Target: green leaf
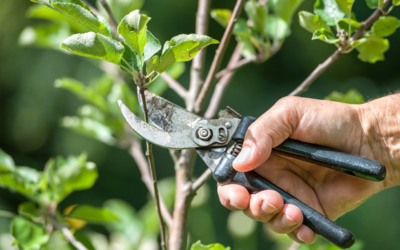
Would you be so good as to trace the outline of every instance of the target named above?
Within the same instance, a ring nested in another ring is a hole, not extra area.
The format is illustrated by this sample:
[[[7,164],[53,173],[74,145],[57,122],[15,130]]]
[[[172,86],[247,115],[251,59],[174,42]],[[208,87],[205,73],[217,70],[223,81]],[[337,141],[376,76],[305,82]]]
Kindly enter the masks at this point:
[[[68,38],[62,43],[61,48],[69,51],[75,54],[98,59],[102,59],[110,62],[115,64],[119,64],[123,54],[124,50],[124,46],[119,42],[111,38],[92,32],[87,33],[74,35]]]
[[[87,162],[87,157],[84,153],[78,157],[70,156],[65,159],[61,157],[57,157],[56,160],[51,160],[46,164],[45,171],[45,175],[46,175],[53,192],[55,200],[59,202],[62,200],[72,192],[79,190],[85,190],[91,188],[98,176],[97,169],[96,165],[91,162]]]
[[[374,35],[382,37],[386,37],[392,35],[395,31],[398,26],[398,21],[396,17],[390,16],[382,16],[376,21],[375,21],[371,29]]]
[[[252,22],[253,24],[253,28],[257,31],[263,35],[265,31],[264,27],[268,13],[267,5],[258,5],[258,3],[254,1],[247,1],[244,6],[244,8],[249,18]]]
[[[363,97],[358,91],[354,89],[350,89],[347,93],[344,94],[336,91],[334,91],[331,93],[326,97],[325,96],[325,100],[340,102],[351,104],[360,104],[364,102],[364,98]]]
[[[344,18],[345,14],[339,7],[336,2],[335,0],[317,0],[314,6],[314,13],[320,16],[326,21],[328,25],[332,26],[334,25]]]
[[[121,68],[122,70],[127,72],[126,68],[127,69],[130,71],[133,71],[133,73],[138,72],[140,72],[141,68],[141,64],[140,55],[136,52],[132,50],[129,46],[128,47],[124,41],[123,43],[122,43],[125,49],[124,51],[123,58],[120,63],[122,67]]]
[[[321,29],[330,30],[330,28],[324,20],[319,16],[305,11],[301,11],[300,13],[299,11],[299,20],[300,26],[309,31],[310,32],[314,33],[316,31]]]
[[[384,57],[383,53],[387,51],[389,48],[389,42],[388,40],[381,37],[375,36],[367,36],[358,40],[356,45],[355,46],[359,53],[358,58],[362,61],[372,63],[374,63],[378,61],[383,61]]]
[[[154,68],[155,68],[159,61],[159,57],[157,55],[155,56],[148,61],[146,67],[146,71],[147,75],[151,73],[152,71],[153,73]]]
[[[151,32],[147,31],[147,35],[148,41],[144,48],[144,61],[146,61],[148,60],[156,53],[161,49],[161,44],[157,38],[155,38]]]
[[[37,250],[49,240],[49,235],[46,234],[46,230],[44,225],[39,225],[32,222],[22,217],[17,216],[12,220],[11,225],[11,231],[12,235],[23,249],[29,249],[29,250],[33,249]]]
[[[61,126],[72,130],[76,132],[97,140],[109,145],[117,145],[117,139],[113,137],[113,132],[111,128],[105,124],[101,122],[95,120],[90,117],[84,117],[69,116],[61,118]]]
[[[209,45],[219,43],[218,41],[213,39],[210,37],[203,35],[192,34],[188,35],[183,34],[174,37],[169,41],[165,43],[162,54],[159,64],[155,67],[155,71],[162,73],[175,62],[188,61],[192,59],[200,50]]]
[[[90,223],[106,223],[106,222],[118,220],[118,217],[111,212],[105,208],[99,208],[87,205],[80,205],[75,208],[72,211],[67,217],[84,220]]]
[[[257,54],[257,52],[253,44],[250,40],[249,38],[243,37],[237,37],[238,42],[241,49],[241,53],[244,58],[247,58],[254,59]]]
[[[42,215],[41,214],[39,210],[34,202],[29,201],[27,202],[21,203],[18,207],[19,214],[24,215],[31,218],[38,218]]]
[[[352,6],[354,2],[354,0],[335,0],[337,4],[342,11],[347,14],[350,14],[351,12]]]
[[[312,40],[314,40],[318,39],[328,43],[332,44],[336,43],[340,41],[340,38],[338,38],[333,34],[331,30],[320,29],[320,30],[315,31],[313,35]]]
[[[107,111],[108,109],[106,102],[103,96],[99,94],[96,90],[90,87],[87,87],[81,82],[71,78],[62,78],[56,80],[54,85],[58,88],[62,88],[66,89],[70,91],[81,98],[94,104],[100,108],[104,111]]]
[[[155,94],[160,96],[167,90],[169,86],[163,79],[164,78],[158,77],[154,82],[149,85],[149,91]],[[185,69],[185,64],[181,62],[177,62],[179,63],[175,63],[170,67],[165,71],[174,79],[178,78],[184,73]]]
[[[271,7],[283,20],[287,22],[289,26],[290,26],[293,15],[294,14],[296,10],[303,1],[304,0],[271,0]]]
[[[218,243],[206,245],[201,244],[201,241],[199,240],[191,246],[190,250],[228,250],[232,249],[229,247],[225,247],[222,245]]]
[[[352,28],[355,28],[351,30],[353,31],[351,32],[354,32],[356,28],[357,29],[361,27],[361,23],[357,21],[352,19],[350,21],[348,18],[344,18],[338,23],[340,28],[345,29],[343,30],[348,31],[349,29],[349,22]]]
[[[252,32],[251,28],[247,25],[247,21],[246,20],[242,18],[238,18],[237,22],[236,22],[233,30],[233,34],[237,36],[246,37],[250,37],[252,34]]]
[[[288,24],[282,19],[278,17],[272,16],[270,14],[266,20],[266,31],[270,38],[276,39],[280,40],[283,39],[290,34],[290,30]]]
[[[0,174],[3,171],[11,171],[15,170],[15,164],[12,158],[1,149],[0,150]]]
[[[93,13],[90,9],[86,4],[79,0],[50,0],[51,5],[63,14],[71,18],[85,26],[91,30],[95,32],[103,35],[108,37],[112,37],[111,29],[108,23],[102,18]]]
[[[130,48],[141,56],[143,55],[145,45],[148,41],[147,32],[147,24],[150,19],[147,15],[141,14],[140,15],[139,10],[135,10],[130,13],[124,17],[118,26],[118,32],[123,38],[126,43]]]
[[[69,24],[68,25],[74,32],[79,33],[84,33],[90,31],[87,27],[77,22],[69,17],[64,15],[59,12],[54,10],[53,8],[49,8],[44,5],[33,5],[28,8],[27,13],[26,12],[27,17],[32,18],[42,19],[51,21],[59,26],[65,24],[65,22]]]
[[[384,1],[385,0],[366,0],[366,2],[367,6],[371,9],[377,9],[377,8],[382,6]]]
[[[45,184],[45,179],[42,173],[32,168],[26,167],[16,167],[13,172],[5,173],[0,175],[0,186],[17,192],[30,198],[35,199],[40,199],[40,192],[46,188]]]
[[[213,9],[211,12],[211,17],[216,21],[223,27],[226,28],[230,20],[232,12],[228,9]]]
[[[392,2],[394,6],[396,6],[400,5],[400,0],[393,0]]]

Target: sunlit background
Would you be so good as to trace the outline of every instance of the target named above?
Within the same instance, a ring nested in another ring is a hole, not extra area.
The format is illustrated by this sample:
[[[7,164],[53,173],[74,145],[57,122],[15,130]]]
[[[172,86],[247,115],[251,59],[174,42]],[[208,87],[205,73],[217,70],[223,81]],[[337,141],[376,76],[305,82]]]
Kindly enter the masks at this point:
[[[42,41],[40,35],[36,34],[32,27],[48,24],[50,21],[31,17],[34,4],[27,0],[1,0],[0,7],[1,43],[0,47],[1,121],[1,148],[13,157],[18,166],[29,166],[41,170],[48,159],[58,155],[67,156],[87,152],[89,160],[96,163],[99,169],[99,178],[92,189],[74,193],[61,203],[61,209],[73,204],[80,204],[116,206],[125,222],[123,230],[116,225],[85,226],[84,230],[96,244],[96,249],[106,249],[107,241],[111,242],[111,249],[136,249],[123,247],[133,245],[136,237],[145,227],[148,231],[140,249],[157,249],[157,218],[148,192],[142,181],[137,166],[127,151],[73,131],[63,126],[75,121],[62,118],[76,116],[77,109],[86,103],[67,90],[55,86],[56,79],[70,77],[87,84],[105,76],[99,61],[76,56],[57,49],[70,32],[68,22],[63,20],[44,30],[43,38],[51,33],[51,39]],[[280,51],[265,63],[248,65],[237,72],[225,93],[220,108],[228,105],[243,115],[259,116],[269,108],[280,98],[288,94],[320,63],[333,53],[335,47],[319,41],[311,41],[311,34],[300,27],[295,15],[291,29],[292,34],[288,37]],[[272,234],[259,223],[249,220],[240,212],[231,212],[220,204],[216,191],[216,182],[211,179],[195,198],[189,220],[189,242],[200,240],[204,243],[220,243],[233,249],[251,250],[260,249],[287,249],[292,242],[286,238]],[[399,64],[400,48],[400,31],[389,37],[391,48],[385,55],[385,61],[372,64],[360,62],[355,51],[342,57],[320,77],[303,96],[312,98],[323,99],[333,91],[346,92],[353,88],[362,94],[365,101],[397,91],[400,86]],[[400,245],[400,188],[391,188],[374,196],[358,208],[338,219],[338,223],[353,232],[360,243],[358,249],[398,249]],[[175,35],[194,32],[197,1],[173,0],[127,0],[126,9],[140,8],[151,17],[148,28],[162,43]],[[156,168],[167,203],[172,204],[174,166],[167,149],[154,147]],[[26,200],[22,196],[0,188],[0,210],[16,211],[18,204]],[[13,241],[6,235],[9,231],[8,219],[0,218],[0,249],[8,250]],[[371,12],[362,0],[357,0],[353,8],[358,20],[365,20]],[[209,35],[220,41],[224,29],[214,21],[210,20]],[[178,80],[186,89],[189,84],[190,63],[185,63],[185,70]],[[212,8],[233,8],[235,1],[220,0],[212,2]],[[175,92],[168,88],[163,97],[183,106],[183,102]],[[198,157],[194,171],[198,177],[207,167]],[[312,12],[314,1],[305,0],[298,10],[306,10]],[[206,66],[210,65],[216,46],[208,47]],[[226,53],[225,65],[235,46],[233,38]],[[135,93],[134,83],[126,77],[126,81]],[[391,15],[400,17],[400,11],[396,8]],[[119,20],[125,13],[115,14]]]

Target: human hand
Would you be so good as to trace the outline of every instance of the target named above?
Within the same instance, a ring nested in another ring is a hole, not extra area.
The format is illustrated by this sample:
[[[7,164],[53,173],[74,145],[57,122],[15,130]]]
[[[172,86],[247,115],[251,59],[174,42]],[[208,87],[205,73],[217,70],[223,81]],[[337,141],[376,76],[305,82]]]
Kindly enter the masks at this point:
[[[352,105],[334,102],[296,97],[287,97],[280,100],[269,110],[254,122],[247,131],[242,151],[233,163],[233,167],[239,171],[249,171],[254,169],[257,173],[329,218],[333,220],[358,206],[374,194],[385,188],[399,184],[398,169],[394,166],[399,165],[400,130],[399,121],[396,113],[400,105],[400,95],[393,95],[360,105]],[[290,204],[283,204],[283,199],[276,191],[268,190],[250,195],[246,189],[239,185],[219,185],[218,192],[221,203],[226,207],[232,210],[243,210],[246,215],[253,219],[263,222],[275,232],[288,234],[291,238],[299,243],[312,243],[315,239],[315,234],[309,227],[302,225],[303,217],[299,208]],[[301,141],[329,147],[383,162],[387,169],[387,176],[385,181],[380,183],[373,182],[309,163],[275,154],[271,154],[271,149],[277,146],[289,137]]]

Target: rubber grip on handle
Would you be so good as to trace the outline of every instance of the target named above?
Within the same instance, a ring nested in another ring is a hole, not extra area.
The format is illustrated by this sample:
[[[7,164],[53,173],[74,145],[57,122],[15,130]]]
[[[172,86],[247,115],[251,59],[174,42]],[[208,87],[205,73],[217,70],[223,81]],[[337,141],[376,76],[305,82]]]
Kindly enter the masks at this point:
[[[386,167],[380,162],[348,153],[343,152],[330,148],[313,144],[306,143],[291,139],[288,139],[281,144],[273,149],[274,152],[280,154],[330,168],[347,174],[356,176],[373,181],[379,182],[384,180],[386,175]]]
[[[214,171],[213,176],[216,181],[222,184],[238,184],[243,186],[251,193],[255,193],[264,190],[276,190],[282,197],[285,204],[292,204],[298,207],[303,212],[303,223],[312,229],[316,233],[320,235],[335,245],[343,249],[348,248],[354,244],[355,239],[352,233],[347,230],[299,200],[284,191],[253,171],[242,173],[244,172],[238,172],[232,168],[232,163],[236,156],[226,153],[222,158]]]
[[[298,207],[302,211],[304,220],[303,223],[312,229],[316,233],[320,235],[338,247],[344,249],[351,247],[354,243],[355,239],[352,233],[315,210],[278,187],[265,179],[253,171],[243,173],[239,171],[230,182],[245,186],[251,194],[257,192],[264,190],[276,190],[282,197],[285,204],[292,204]]]

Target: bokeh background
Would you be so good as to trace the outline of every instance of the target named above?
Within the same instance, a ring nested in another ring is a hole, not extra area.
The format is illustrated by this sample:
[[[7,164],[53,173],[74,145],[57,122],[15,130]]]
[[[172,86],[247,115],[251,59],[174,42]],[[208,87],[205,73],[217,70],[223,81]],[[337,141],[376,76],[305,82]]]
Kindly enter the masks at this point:
[[[67,90],[54,87],[55,79],[63,77],[71,77],[86,83],[103,75],[101,69],[91,60],[55,50],[20,45],[20,32],[27,26],[39,21],[27,18],[26,11],[33,3],[27,0],[0,0],[0,57],[1,111],[0,130],[1,148],[13,157],[18,166],[29,166],[41,170],[48,159],[57,155],[65,156],[87,152],[89,160],[98,164],[100,178],[91,190],[72,193],[60,206],[65,207],[71,204],[88,204],[100,207],[107,199],[122,199],[138,210],[143,209],[150,199],[135,163],[125,150],[113,147],[60,126],[61,117],[75,115],[77,108],[85,103]],[[243,115],[259,116],[269,108],[280,98],[291,92],[318,64],[323,62],[336,48],[320,41],[311,41],[311,34],[301,28],[295,15],[291,28],[292,34],[286,40],[281,50],[264,64],[248,65],[237,72],[225,93],[219,108],[229,105]],[[200,240],[204,243],[218,242],[236,249],[277,249],[287,246],[286,240],[267,233],[260,223],[250,222],[236,213],[232,213],[220,205],[214,180],[210,180],[195,202],[189,221],[190,241]],[[331,66],[302,96],[323,99],[333,91],[346,92],[353,88],[357,89],[366,101],[398,90],[400,86],[398,63],[400,52],[400,31],[389,37],[391,48],[385,55],[385,61],[372,64],[362,62],[358,59],[356,51],[344,56]],[[400,187],[395,187],[377,194],[353,211],[338,219],[338,223],[351,230],[362,243],[362,249],[398,249],[400,245]],[[145,0],[141,11],[153,17],[147,27],[162,43],[177,34],[194,32],[197,1],[171,0]],[[164,179],[174,175],[173,163],[167,150],[154,147],[158,178]],[[25,198],[0,188],[0,209],[14,211]],[[358,20],[365,20],[371,12],[361,0],[353,6]],[[209,35],[219,41],[224,29],[214,21],[210,20]],[[232,8],[235,2],[231,0],[212,1],[212,8]],[[183,101],[170,89],[163,95],[168,99],[183,106]],[[183,74],[178,80],[187,88],[189,84],[189,61]],[[194,173],[198,177],[207,167],[197,158]],[[298,9],[312,12],[314,1],[305,0]],[[8,220],[0,218],[0,234],[9,231]],[[107,236],[108,232],[101,226],[88,226],[86,230],[96,231]],[[207,68],[211,63],[215,46],[207,49]],[[235,46],[235,42],[232,38],[225,59],[226,63]],[[400,16],[400,11],[396,8],[391,15]],[[134,83],[128,81],[134,91]],[[151,205],[144,209],[154,209]]]

